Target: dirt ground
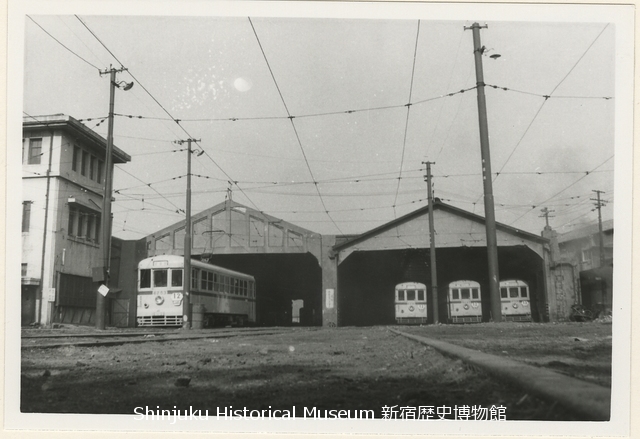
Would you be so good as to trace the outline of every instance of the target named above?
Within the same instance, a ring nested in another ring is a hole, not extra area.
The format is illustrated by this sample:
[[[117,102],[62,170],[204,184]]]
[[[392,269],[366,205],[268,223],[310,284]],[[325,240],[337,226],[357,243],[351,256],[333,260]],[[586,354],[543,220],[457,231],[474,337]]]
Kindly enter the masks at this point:
[[[611,388],[612,354],[612,328],[611,319],[580,323],[576,322],[543,324],[533,323],[505,323],[501,324],[485,323],[478,325],[432,325],[420,327],[409,327],[402,329],[406,332],[436,339],[492,354],[502,356],[533,365],[552,369],[558,372],[607,387]]]
[[[136,407],[186,409],[190,406],[214,414],[231,406],[235,409],[297,409],[296,416],[302,416],[303,407],[331,410],[372,410],[376,417],[382,417],[385,407],[396,407],[394,417],[406,412],[400,408],[440,407],[443,414],[457,406],[504,407],[505,419],[573,420],[579,417],[550,402],[542,401],[466,366],[460,361],[444,357],[433,349],[394,334],[384,327],[352,328],[310,328],[290,328],[280,334],[262,335],[248,333],[230,338],[216,338],[216,332],[211,330],[211,338],[98,347],[24,348],[22,352],[21,407],[22,412],[62,413],[133,414]],[[428,326],[402,329],[494,353],[562,369],[560,363],[570,365],[582,358],[601,365],[597,382],[610,382],[610,326],[591,323],[574,325],[520,325]],[[577,329],[585,341],[570,341]],[[608,364],[609,377],[607,381],[605,364]],[[525,338],[532,330],[539,333]]]

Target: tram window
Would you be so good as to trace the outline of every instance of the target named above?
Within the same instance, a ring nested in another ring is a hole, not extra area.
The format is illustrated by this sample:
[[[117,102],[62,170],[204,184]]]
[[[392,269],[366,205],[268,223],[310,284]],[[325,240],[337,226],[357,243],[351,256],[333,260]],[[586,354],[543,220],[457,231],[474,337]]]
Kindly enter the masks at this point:
[[[140,288],[150,288],[151,286],[151,270],[149,269],[143,269],[141,270],[140,271]]]
[[[470,289],[466,288],[464,288],[460,290],[461,292],[461,299],[470,299]]]
[[[523,287],[520,289],[521,297],[526,298],[528,297],[528,289],[525,287]]]
[[[224,291],[225,293],[229,293],[230,291],[230,286],[229,282],[230,280],[227,276],[223,276],[224,287]]]
[[[510,298],[517,298],[518,296],[518,292],[519,288],[515,287],[510,287],[509,290]]]
[[[166,268],[161,270],[154,270],[153,273],[153,283],[154,287],[167,287],[167,272]]]
[[[507,288],[502,288],[500,289],[501,293],[501,298],[508,298],[508,292]]]
[[[172,270],[171,271],[171,286],[174,287],[181,287],[182,285],[182,281],[183,273],[182,269],[174,269]]]
[[[200,289],[205,290],[207,285],[207,273],[204,271],[202,271],[201,276],[201,282]]]
[[[476,288],[474,288],[471,290],[472,294],[472,298],[475,299],[479,299],[479,290]]]
[[[405,299],[405,291],[403,290],[398,290],[398,300],[400,301],[404,301]]]
[[[197,289],[198,275],[198,270],[196,269],[192,269],[191,284],[191,288],[193,289]]]
[[[416,294],[415,290],[407,290],[407,300],[415,300]]]
[[[454,300],[459,300],[459,290],[457,289],[451,289],[451,299]]]
[[[418,290],[418,301],[424,301],[425,299],[424,290]]]
[[[212,291],[214,287],[214,275],[212,272],[208,272],[207,275],[208,280],[207,285],[207,290]]]

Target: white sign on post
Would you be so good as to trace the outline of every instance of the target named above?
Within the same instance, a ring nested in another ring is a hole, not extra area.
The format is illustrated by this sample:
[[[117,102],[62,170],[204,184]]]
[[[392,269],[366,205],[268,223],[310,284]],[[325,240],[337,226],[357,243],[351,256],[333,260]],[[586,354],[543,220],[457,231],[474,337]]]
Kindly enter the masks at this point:
[[[105,296],[105,298],[109,291],[109,289],[106,285],[102,284],[98,289],[98,292],[104,296]]]
[[[334,307],[334,289],[326,289],[326,293],[325,304],[327,309],[333,309]]]
[[[47,295],[49,303],[50,302],[55,302],[56,298],[56,289],[54,288],[48,288]]]

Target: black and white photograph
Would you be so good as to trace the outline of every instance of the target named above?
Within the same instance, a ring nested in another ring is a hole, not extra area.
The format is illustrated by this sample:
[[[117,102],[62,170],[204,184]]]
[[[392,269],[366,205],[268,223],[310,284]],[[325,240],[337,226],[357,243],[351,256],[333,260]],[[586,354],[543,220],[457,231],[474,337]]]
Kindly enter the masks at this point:
[[[626,436],[630,435],[631,374],[634,7],[629,5],[354,2],[8,1],[8,49],[4,428],[9,431],[49,431],[437,435],[521,435]]]

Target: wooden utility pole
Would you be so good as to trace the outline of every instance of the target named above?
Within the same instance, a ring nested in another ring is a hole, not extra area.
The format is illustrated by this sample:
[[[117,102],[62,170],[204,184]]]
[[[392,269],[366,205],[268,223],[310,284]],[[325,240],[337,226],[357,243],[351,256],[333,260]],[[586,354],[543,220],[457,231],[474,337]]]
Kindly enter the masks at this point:
[[[590,199],[596,202],[595,207],[598,211],[598,216],[599,238],[599,251],[600,267],[603,267],[605,264],[605,260],[604,243],[602,223],[601,209],[606,203],[601,200],[600,194],[605,192],[598,190],[592,190],[597,194],[597,199]]]
[[[438,302],[438,289],[437,274],[436,257],[435,234],[433,208],[434,210],[433,202],[434,203],[433,197],[432,184],[431,165],[435,162],[423,162],[426,166],[426,173],[425,180],[427,181],[428,191],[428,213],[429,223],[430,245],[430,266],[431,282],[432,296],[433,318],[433,323],[435,324],[439,323]]]
[[[105,178],[102,209],[101,228],[102,226],[102,240],[103,260],[102,281],[108,292],[110,272],[110,255],[111,233],[112,224],[111,221],[111,204],[113,181],[113,135],[114,107],[115,87],[120,88],[120,84],[116,81],[116,73],[128,70],[123,67],[119,69],[111,68],[100,72],[100,75],[106,74],[110,74],[110,94],[108,120],[108,128],[105,163]],[[106,296],[97,291],[96,310],[96,329],[105,330]],[[123,90],[128,90],[133,86],[133,82],[124,86]]]
[[[539,216],[545,218],[546,225],[546,228],[549,228],[549,219],[550,213],[554,212],[554,210],[549,210],[549,209],[545,207],[546,208],[541,209],[542,215]]]
[[[483,74],[482,55],[485,50],[481,43],[480,34],[480,29],[489,27],[475,23],[470,27],[465,27],[465,30],[469,29],[473,30],[474,52],[477,87],[477,93],[480,139],[484,192],[484,202],[488,265],[489,288],[492,320],[496,322],[502,321],[501,308],[501,301],[499,289],[499,275],[495,212],[493,194],[488,125],[485,94],[484,90],[485,86]]]
[[[191,253],[192,245],[191,222],[191,157],[192,151],[191,146],[192,142],[199,142],[201,139],[190,139],[176,141],[176,143],[181,145],[187,142],[187,176],[186,199],[186,216],[184,246],[184,264],[183,283],[184,287],[183,304],[183,328],[187,329],[191,329],[191,303],[190,299],[191,281]]]

